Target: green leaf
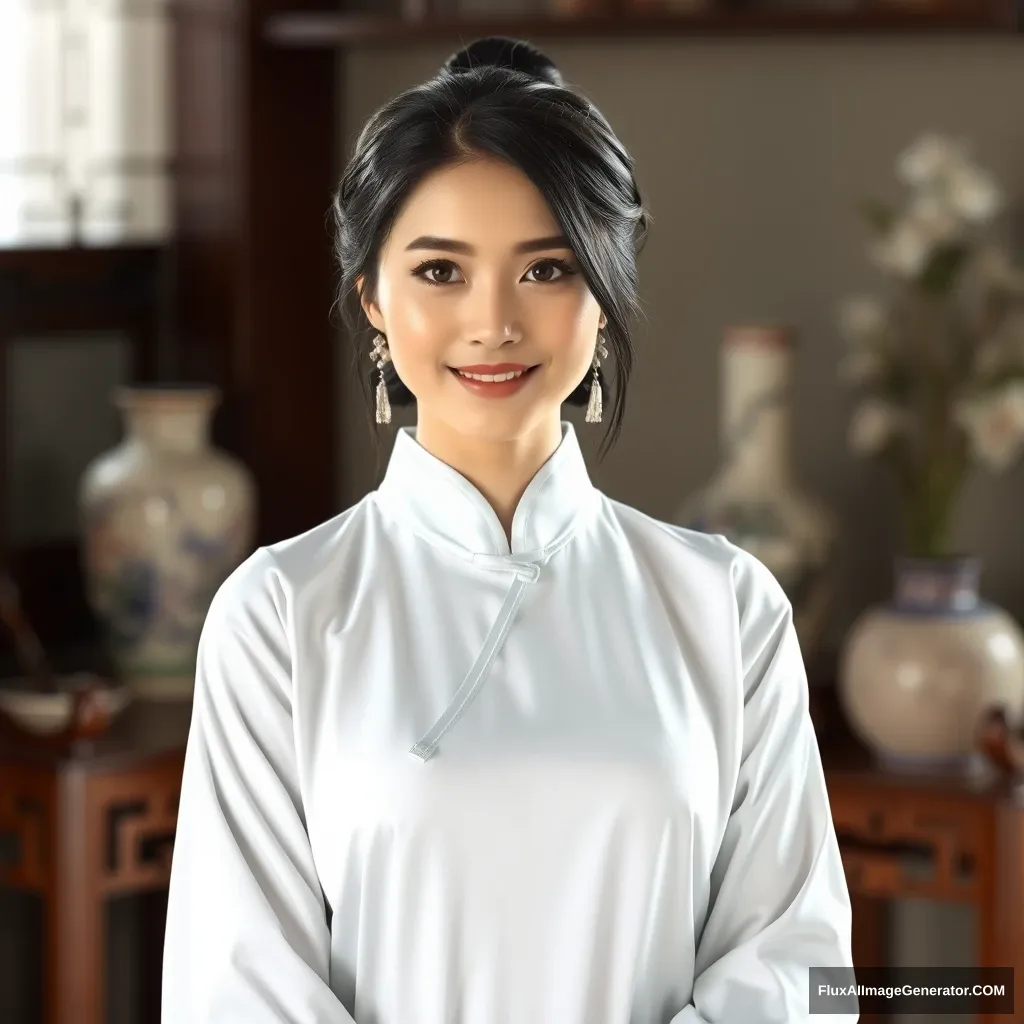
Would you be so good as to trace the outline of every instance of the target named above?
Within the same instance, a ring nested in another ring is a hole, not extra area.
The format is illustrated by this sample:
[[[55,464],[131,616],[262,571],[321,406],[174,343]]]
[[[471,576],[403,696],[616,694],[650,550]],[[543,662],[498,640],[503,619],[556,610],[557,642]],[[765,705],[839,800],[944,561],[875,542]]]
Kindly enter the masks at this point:
[[[913,395],[915,386],[918,382],[917,377],[904,365],[896,364],[889,367],[879,384],[879,391],[883,397],[897,405],[905,405],[909,403]]]
[[[948,294],[952,288],[969,255],[969,249],[962,245],[949,245],[938,248],[933,254],[921,275],[918,282],[922,290],[932,296],[943,296]]]
[[[880,234],[886,234],[892,227],[896,219],[896,214],[890,206],[878,200],[872,199],[866,199],[859,204],[859,209],[861,214],[873,229]]]

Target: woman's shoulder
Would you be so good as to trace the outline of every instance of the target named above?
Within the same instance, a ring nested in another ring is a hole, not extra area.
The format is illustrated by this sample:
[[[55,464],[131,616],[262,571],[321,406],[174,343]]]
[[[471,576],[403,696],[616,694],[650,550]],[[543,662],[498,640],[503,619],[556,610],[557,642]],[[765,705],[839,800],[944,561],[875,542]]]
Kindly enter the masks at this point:
[[[211,610],[230,616],[239,612],[252,612],[271,603],[286,604],[297,594],[310,594],[343,573],[343,568],[364,544],[367,524],[367,500],[364,499],[351,507],[299,534],[258,547],[225,579],[215,596]]]
[[[699,589],[724,589],[738,606],[741,616],[746,607],[766,603],[782,611],[788,609],[789,602],[777,579],[762,561],[721,533],[707,532],[661,520],[621,501],[606,498],[610,510],[628,543],[639,554],[647,556],[645,560],[667,575],[694,581]]]
[[[299,583],[310,582],[363,542],[372,514],[372,502],[369,494],[357,503],[301,533],[269,544],[264,549],[266,554],[288,577]]]
[[[664,522],[622,503],[612,503],[619,528],[661,594],[684,610],[683,616],[708,645],[723,642],[734,645],[737,679],[756,680],[758,666],[774,651],[781,651],[781,659],[799,667],[801,657],[794,627],[792,603],[778,579],[760,559],[721,533],[711,533]],[[777,681],[770,686],[795,686],[797,695],[807,685],[800,671],[793,671],[789,682]],[[723,651],[719,647],[711,659],[721,663]]]

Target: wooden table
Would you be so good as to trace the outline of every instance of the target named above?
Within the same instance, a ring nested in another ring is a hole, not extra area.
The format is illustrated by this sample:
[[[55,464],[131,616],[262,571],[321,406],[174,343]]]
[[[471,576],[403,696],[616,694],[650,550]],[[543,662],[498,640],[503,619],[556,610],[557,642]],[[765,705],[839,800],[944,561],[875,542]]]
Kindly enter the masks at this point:
[[[854,907],[854,966],[888,966],[886,901],[909,896],[968,904],[976,911],[979,941],[976,959],[979,966],[1016,968],[1016,978],[1024,983],[1024,796],[1020,787],[999,779],[951,775],[897,775],[875,765],[865,753],[847,746],[843,751],[825,755],[827,781],[833,815]],[[1009,1019],[1024,1019],[1024,994],[1017,994],[1015,1016],[978,1015],[978,1024],[998,1024]],[[862,1020],[884,1020],[883,1016],[863,1016]]]
[[[0,864],[0,885],[40,895],[45,905],[43,964],[45,1024],[107,1024],[105,904],[111,897],[166,889],[191,705],[139,703],[129,707],[108,733],[91,743],[64,754],[47,753],[10,734],[0,735],[0,835],[14,836],[15,857]]]

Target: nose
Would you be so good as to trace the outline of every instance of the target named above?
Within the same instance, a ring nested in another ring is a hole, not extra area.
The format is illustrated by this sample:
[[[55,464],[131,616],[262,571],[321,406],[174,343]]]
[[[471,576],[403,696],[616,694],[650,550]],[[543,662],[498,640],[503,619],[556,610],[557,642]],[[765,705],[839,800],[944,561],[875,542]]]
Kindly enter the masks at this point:
[[[519,306],[514,288],[497,281],[491,284],[479,281],[473,290],[475,294],[471,296],[470,330],[468,334],[473,343],[492,349],[522,340],[523,332]]]

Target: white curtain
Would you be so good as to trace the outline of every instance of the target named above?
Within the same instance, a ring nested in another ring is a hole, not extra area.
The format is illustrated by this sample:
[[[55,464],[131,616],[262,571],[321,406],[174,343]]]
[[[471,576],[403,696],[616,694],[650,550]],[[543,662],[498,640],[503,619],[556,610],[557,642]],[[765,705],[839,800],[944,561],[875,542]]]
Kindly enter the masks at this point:
[[[168,0],[0,0],[0,248],[82,245],[147,244],[165,239],[169,226],[169,145],[171,136],[170,39]]]

